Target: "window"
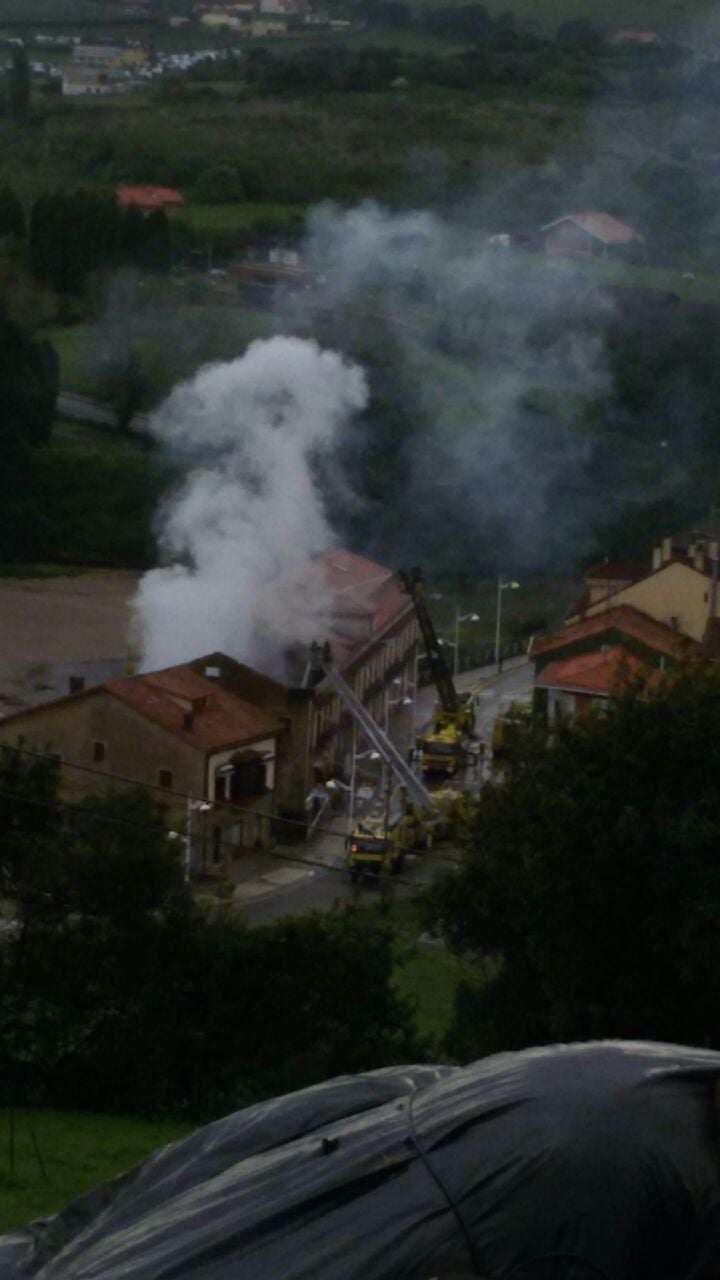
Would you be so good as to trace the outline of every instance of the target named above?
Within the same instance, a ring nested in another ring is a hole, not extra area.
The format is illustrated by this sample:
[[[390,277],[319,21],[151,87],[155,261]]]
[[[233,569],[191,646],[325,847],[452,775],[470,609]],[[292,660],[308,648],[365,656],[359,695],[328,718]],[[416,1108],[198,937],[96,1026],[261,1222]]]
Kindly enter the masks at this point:
[[[95,763],[103,762],[106,757],[106,742],[97,740],[93,742],[93,759]]]
[[[171,771],[166,769],[161,769],[158,774],[159,785],[164,788],[171,788],[173,784],[173,776]]]
[[[266,792],[265,765],[261,759],[240,762],[235,765],[231,779],[230,788],[230,803],[238,803],[244,799],[261,796]]]

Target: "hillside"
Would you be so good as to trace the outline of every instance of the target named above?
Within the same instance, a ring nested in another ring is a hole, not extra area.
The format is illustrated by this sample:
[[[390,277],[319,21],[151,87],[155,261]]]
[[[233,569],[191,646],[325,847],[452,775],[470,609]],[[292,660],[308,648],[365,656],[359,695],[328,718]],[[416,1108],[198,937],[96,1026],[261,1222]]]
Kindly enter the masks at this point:
[[[700,24],[703,28],[714,21],[714,9],[707,0],[635,0],[629,5],[622,0],[546,0],[484,0],[487,11],[493,15],[512,14],[519,23],[539,32],[553,31],[562,21],[582,18],[605,25],[648,26],[660,32],[692,34],[693,25]],[[132,6],[119,0],[0,0],[0,23],[74,22],[106,20],[115,22],[122,18]],[[154,0],[149,12],[160,17],[170,12],[185,12],[189,6],[178,0]],[[437,0],[414,0],[410,7],[438,7]],[[463,4],[465,0],[445,0],[445,5]],[[336,1],[332,8],[347,8]]]

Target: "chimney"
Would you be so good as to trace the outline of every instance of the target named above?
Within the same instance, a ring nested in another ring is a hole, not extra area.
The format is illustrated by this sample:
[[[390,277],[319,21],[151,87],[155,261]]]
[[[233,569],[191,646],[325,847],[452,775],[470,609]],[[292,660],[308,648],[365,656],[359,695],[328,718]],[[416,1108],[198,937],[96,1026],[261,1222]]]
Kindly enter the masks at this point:
[[[652,559],[652,569],[656,570],[660,568],[662,564],[662,546],[657,546],[653,548]]]
[[[662,546],[662,563],[666,563],[671,559],[672,551],[672,541],[670,536],[663,539]]]
[[[323,680],[326,673],[323,664],[325,657],[323,650],[317,642],[313,641],[309,649],[308,660],[303,680],[303,687],[308,688],[312,688]]]
[[[83,676],[71,675],[69,678],[69,693],[72,694],[78,693],[83,691],[85,687],[85,680]]]

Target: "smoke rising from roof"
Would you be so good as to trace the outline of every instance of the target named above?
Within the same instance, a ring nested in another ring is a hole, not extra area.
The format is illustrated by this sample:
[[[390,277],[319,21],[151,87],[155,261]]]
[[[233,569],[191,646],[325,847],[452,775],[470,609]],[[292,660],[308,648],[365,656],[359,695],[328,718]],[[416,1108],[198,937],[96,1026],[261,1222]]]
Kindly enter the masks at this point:
[[[151,421],[151,433],[170,448],[186,469],[186,481],[167,499],[158,517],[159,539],[166,566],[150,570],[141,581],[136,604],[143,639],[142,668],[151,669],[184,661],[215,648],[270,670],[280,657],[268,651],[267,636],[257,637],[256,611],[269,581],[332,544],[333,538],[326,516],[315,464],[317,456],[333,454],[352,415],[363,409],[368,399],[364,373],[333,351],[323,350],[314,342],[288,337],[252,342],[243,356],[229,363],[206,366],[193,379],[178,386]]]

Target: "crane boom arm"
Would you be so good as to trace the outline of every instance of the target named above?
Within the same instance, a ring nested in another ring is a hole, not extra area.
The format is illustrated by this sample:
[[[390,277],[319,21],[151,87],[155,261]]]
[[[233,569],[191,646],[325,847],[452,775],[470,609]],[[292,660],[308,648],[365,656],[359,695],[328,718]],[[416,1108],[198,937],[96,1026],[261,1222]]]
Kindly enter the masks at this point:
[[[434,628],[424,596],[425,583],[420,569],[414,568],[409,571],[401,570],[399,575],[402,586],[413,602],[432,676],[437,691],[440,704],[443,710],[450,713],[460,712],[461,705],[450,671]]]

